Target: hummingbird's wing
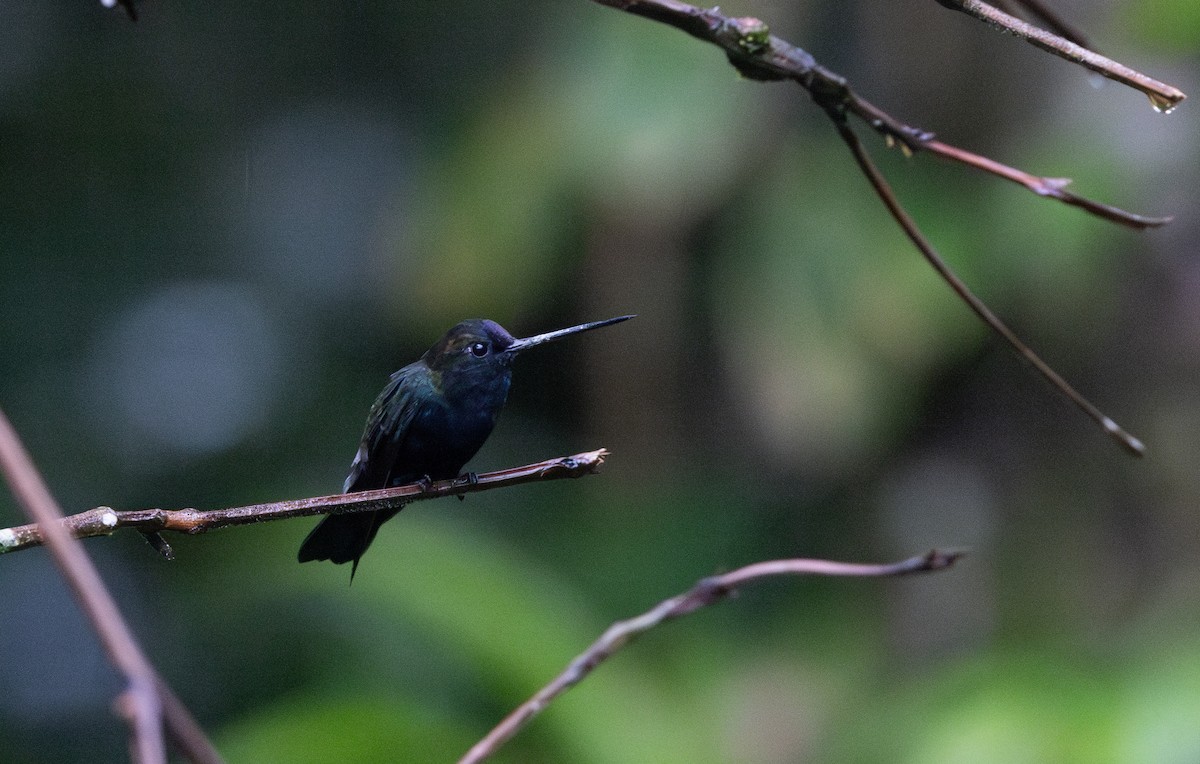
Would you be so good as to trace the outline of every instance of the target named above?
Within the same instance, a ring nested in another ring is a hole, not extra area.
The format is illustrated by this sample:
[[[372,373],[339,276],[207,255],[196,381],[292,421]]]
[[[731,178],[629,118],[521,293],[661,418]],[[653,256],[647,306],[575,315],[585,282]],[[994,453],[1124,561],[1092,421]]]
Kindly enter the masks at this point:
[[[398,463],[405,448],[405,441],[413,423],[435,399],[435,392],[429,369],[421,360],[395,371],[371,408],[360,444],[343,487],[344,493],[390,487],[392,480],[404,474],[404,467]],[[418,480],[422,475],[405,476],[405,480]]]
[[[432,383],[429,368],[417,361],[394,374],[371,408],[362,439],[343,489],[346,493],[389,487],[395,479],[405,483],[420,478],[420,474],[411,474],[404,464],[406,438],[414,423],[431,404]],[[398,512],[399,508],[369,512],[328,515],[311,531],[302,544],[298,554],[299,561],[328,560],[338,564],[353,562],[352,579],[359,560],[373,540],[380,526]]]

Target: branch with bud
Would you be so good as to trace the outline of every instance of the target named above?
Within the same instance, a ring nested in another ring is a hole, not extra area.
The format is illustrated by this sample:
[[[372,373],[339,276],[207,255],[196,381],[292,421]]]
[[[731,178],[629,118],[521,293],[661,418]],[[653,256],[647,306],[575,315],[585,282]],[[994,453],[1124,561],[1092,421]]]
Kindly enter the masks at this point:
[[[75,539],[110,535],[121,528],[140,531],[164,557],[173,558],[173,551],[159,533],[169,531],[193,535],[227,527],[324,514],[374,511],[400,508],[415,501],[470,493],[533,482],[580,477],[598,472],[609,453],[604,449],[555,458],[518,467],[439,481],[420,481],[392,488],[210,510],[186,509],[151,509],[119,511],[103,506],[63,518],[59,522]],[[40,525],[38,523],[0,529],[0,554],[42,545],[46,535]]]

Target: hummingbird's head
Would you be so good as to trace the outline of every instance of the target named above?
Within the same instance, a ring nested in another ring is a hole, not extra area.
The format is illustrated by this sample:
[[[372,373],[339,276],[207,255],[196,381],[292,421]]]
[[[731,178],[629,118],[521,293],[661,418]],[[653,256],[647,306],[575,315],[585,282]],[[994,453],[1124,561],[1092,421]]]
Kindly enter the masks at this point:
[[[498,410],[505,400],[511,378],[511,362],[516,355],[506,352],[517,340],[495,321],[480,319],[471,319],[459,323],[452,328],[424,354],[423,360],[431,372],[434,385],[448,400],[470,402],[473,407],[490,410]]]
[[[515,355],[506,352],[517,340],[496,322],[485,319],[469,319],[461,322],[446,332],[441,339],[424,354],[423,358],[432,370],[441,372],[469,367],[477,368],[496,367],[507,368]]]
[[[633,316],[622,316],[523,338],[515,338],[496,322],[485,319],[472,319],[461,322],[449,330],[422,358],[434,376],[435,384],[447,396],[458,399],[475,398],[500,401],[497,405],[502,405],[511,377],[511,363],[524,350],[572,334],[623,321]]]
[[[589,323],[523,338],[515,338],[506,330],[494,321],[486,319],[471,319],[461,322],[449,330],[423,357],[427,365],[433,370],[438,372],[467,367],[474,368],[508,368],[519,353],[529,348],[573,334],[621,322],[633,317],[628,315]]]

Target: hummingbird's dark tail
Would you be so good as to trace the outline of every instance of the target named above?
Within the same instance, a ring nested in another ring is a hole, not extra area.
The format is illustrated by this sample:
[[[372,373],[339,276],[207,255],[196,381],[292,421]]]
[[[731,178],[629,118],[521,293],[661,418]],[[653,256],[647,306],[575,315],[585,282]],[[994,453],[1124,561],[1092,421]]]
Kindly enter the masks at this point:
[[[328,560],[336,564],[352,563],[352,581],[359,561],[374,539],[381,525],[395,515],[400,510],[381,510],[379,511],[328,515],[312,530],[301,545],[298,555],[299,562]]]

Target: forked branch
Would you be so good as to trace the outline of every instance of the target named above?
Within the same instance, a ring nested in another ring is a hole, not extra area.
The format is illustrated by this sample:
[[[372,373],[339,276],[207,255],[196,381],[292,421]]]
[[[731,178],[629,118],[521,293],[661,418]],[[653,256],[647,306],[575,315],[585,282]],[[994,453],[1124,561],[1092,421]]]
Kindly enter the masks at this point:
[[[1132,455],[1141,457],[1145,450],[1144,444],[1137,438],[1127,432],[1084,397],[1031,349],[975,295],[940,256],[898,200],[883,175],[873,163],[861,142],[845,120],[834,118],[840,136],[850,149],[860,168],[890,213],[913,243],[938,274],[987,326],[1002,338],[1056,388]]]
[[[1052,192],[1054,188],[1061,190],[1070,181],[1060,178],[1041,178],[935,140],[934,133],[905,123],[858,95],[844,78],[818,64],[811,54],[772,34],[767,24],[757,18],[725,16],[716,8],[706,9],[675,0],[592,0],[597,3],[667,24],[722,49],[734,67],[746,77],[759,80],[792,80],[804,87],[821,106],[832,105],[859,118],[889,141],[898,141],[910,152],[928,150],[952,160],[1021,184],[1038,194],[1074,205],[1113,221],[1137,229],[1165,224],[1171,219],[1139,215],[1068,194]],[[1186,97],[1179,90],[1163,85],[1163,97]],[[1139,75],[1146,81],[1157,82],[1144,75]],[[1113,62],[1124,71],[1134,71]]]
[[[512,712],[475,745],[460,759],[459,764],[476,764],[490,757],[555,699],[584,679],[602,663],[641,634],[663,623],[724,600],[736,594],[739,587],[770,577],[794,575],[809,575],[863,577],[882,577],[943,570],[951,566],[962,556],[963,552],[934,550],[925,555],[890,564],[856,564],[814,559],[788,559],[759,562],[724,574],[702,579],[688,591],[666,600],[639,616],[615,623],[548,684]]]
[[[985,324],[1008,343],[1052,385],[1102,427],[1107,434],[1133,455],[1142,455],[1145,446],[1087,400],[1029,348],[968,288],[940,257],[905,210],[871,160],[846,119],[856,115],[891,144],[897,142],[908,152],[928,151],[1019,184],[1038,194],[1082,209],[1104,219],[1138,229],[1161,225],[1171,219],[1138,215],[1067,192],[1068,179],[1036,176],[940,141],[931,133],[904,123],[857,95],[843,78],[819,65],[809,53],[771,34],[767,24],[756,18],[729,18],[716,9],[704,9],[676,0],[593,0],[598,3],[667,24],[721,48],[735,68],[745,76],[759,80],[791,80],[801,85],[827,114],[886,208],[934,269]],[[1092,53],[1091,64],[1122,75],[1121,81],[1148,88],[1152,82],[1159,97],[1182,100],[1182,93],[1109,60]],[[1055,37],[1070,46],[1075,44]]]

